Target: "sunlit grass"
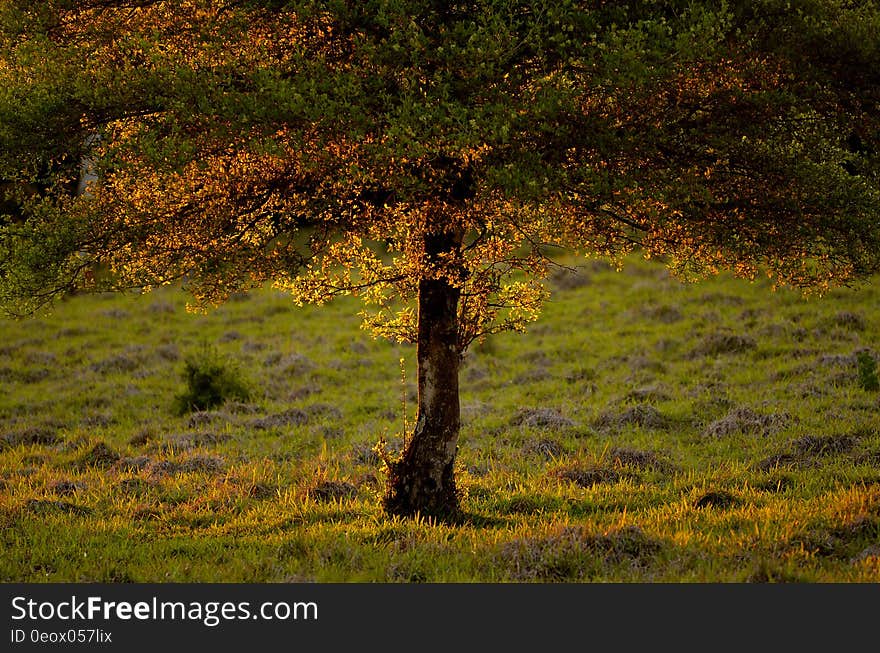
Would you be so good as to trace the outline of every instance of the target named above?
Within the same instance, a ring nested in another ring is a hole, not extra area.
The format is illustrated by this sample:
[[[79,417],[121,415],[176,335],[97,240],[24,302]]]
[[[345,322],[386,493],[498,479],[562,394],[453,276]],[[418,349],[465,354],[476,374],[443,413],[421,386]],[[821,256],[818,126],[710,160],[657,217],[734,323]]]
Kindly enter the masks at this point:
[[[409,347],[373,340],[360,327],[354,300],[297,310],[284,295],[268,291],[237,298],[207,316],[187,314],[184,295],[170,288],[147,295],[77,297],[30,321],[0,323],[0,579],[7,581],[240,581],[545,582],[568,581],[678,582],[729,581],[876,582],[880,579],[880,395],[859,385],[858,351],[877,357],[880,309],[876,285],[808,301],[793,291],[770,292],[769,285],[722,278],[681,286],[656,265],[634,261],[620,272],[588,263],[580,277],[557,277],[554,296],[530,334],[504,334],[471,349],[462,370],[463,427],[458,471],[464,515],[456,524],[388,519],[379,508],[383,477],[373,446],[383,437],[392,451],[400,446],[405,401],[408,422],[415,416],[414,353]],[[237,361],[256,389],[252,400],[182,417],[174,414],[174,396],[181,394],[184,358],[207,343]]]

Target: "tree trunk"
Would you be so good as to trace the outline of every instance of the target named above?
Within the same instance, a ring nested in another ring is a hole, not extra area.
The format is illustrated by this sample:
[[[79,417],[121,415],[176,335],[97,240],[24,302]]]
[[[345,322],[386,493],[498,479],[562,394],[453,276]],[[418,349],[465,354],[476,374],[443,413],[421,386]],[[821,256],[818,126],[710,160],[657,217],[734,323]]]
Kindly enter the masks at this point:
[[[384,506],[389,514],[404,515],[449,516],[459,509],[454,477],[454,468],[460,424],[459,387],[460,348],[458,338],[458,308],[460,290],[446,278],[424,279],[419,283],[417,356],[418,372],[418,414],[414,431],[399,461],[392,463]],[[425,246],[429,261],[442,253],[454,252],[461,243],[460,237],[452,233],[425,236]]]

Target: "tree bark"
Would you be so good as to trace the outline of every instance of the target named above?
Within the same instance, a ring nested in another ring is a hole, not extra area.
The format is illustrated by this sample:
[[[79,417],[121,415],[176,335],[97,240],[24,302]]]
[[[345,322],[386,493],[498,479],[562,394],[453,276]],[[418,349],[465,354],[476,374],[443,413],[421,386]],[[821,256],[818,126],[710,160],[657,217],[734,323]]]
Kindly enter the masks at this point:
[[[459,372],[461,356],[458,334],[458,307],[461,290],[444,277],[436,279],[422,279],[419,284],[417,357],[418,371],[418,413],[414,431],[400,459],[390,464],[388,489],[384,502],[386,513],[406,516],[423,515],[441,517],[453,515],[458,509],[458,497],[455,484],[454,469],[460,425]],[[452,233],[425,236],[425,246],[429,262],[440,254],[456,251],[462,241],[459,235]]]

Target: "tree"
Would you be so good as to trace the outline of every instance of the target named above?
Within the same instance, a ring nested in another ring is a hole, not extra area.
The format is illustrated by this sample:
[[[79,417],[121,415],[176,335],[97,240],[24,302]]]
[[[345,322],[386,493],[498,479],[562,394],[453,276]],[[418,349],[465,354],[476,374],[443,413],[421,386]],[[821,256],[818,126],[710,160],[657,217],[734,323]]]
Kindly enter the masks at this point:
[[[457,509],[454,469],[459,429],[458,373],[461,356],[473,341],[504,330],[522,330],[537,317],[556,247],[619,260],[635,249],[662,259],[685,279],[729,268],[745,278],[767,273],[778,282],[809,288],[849,282],[877,271],[880,246],[878,154],[880,92],[879,13],[877,3],[839,0],[684,2],[573,0],[411,0],[247,1],[53,0],[41,3],[8,0],[0,4],[0,177],[24,185],[54,169],[40,193],[18,198],[26,218],[6,225],[0,239],[0,284],[6,309],[24,313],[74,287],[150,287],[183,279],[200,307],[270,281],[300,302],[322,302],[342,293],[363,296],[365,323],[375,334],[417,344],[419,416],[402,458],[391,462],[385,507],[389,513],[442,515]],[[88,157],[97,177],[80,196],[69,193],[71,168],[58,163]],[[85,275],[96,264],[110,273]]]

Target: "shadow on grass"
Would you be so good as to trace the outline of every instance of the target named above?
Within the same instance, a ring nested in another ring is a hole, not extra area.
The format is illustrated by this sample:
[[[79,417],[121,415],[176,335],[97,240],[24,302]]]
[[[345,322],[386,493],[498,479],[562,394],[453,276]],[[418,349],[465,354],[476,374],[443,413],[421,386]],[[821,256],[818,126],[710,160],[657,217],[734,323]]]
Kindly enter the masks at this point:
[[[509,519],[491,515],[485,515],[473,512],[465,511],[459,511],[459,512],[444,519],[442,523],[452,526],[469,526],[477,528],[502,528],[507,526],[511,523]]]
[[[503,528],[511,524],[511,520],[496,516],[484,515],[469,511],[459,510],[459,511],[443,515],[424,516],[419,514],[409,517],[404,517],[382,513],[385,522],[408,522],[422,524],[429,527],[438,526],[489,528]]]

